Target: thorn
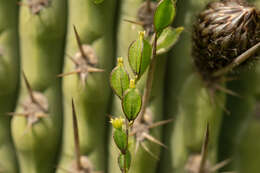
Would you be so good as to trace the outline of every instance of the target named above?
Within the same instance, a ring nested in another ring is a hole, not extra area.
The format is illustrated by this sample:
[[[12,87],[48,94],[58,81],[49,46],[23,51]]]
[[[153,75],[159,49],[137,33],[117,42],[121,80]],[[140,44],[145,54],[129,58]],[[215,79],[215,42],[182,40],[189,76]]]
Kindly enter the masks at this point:
[[[158,140],[152,136],[146,133],[143,133],[144,137],[150,141],[163,147],[167,149],[169,148],[164,144],[162,143]]]
[[[32,102],[36,104],[40,107],[41,110],[42,108],[42,111],[47,112],[49,111],[45,109],[41,104],[42,103],[39,103],[37,99],[34,97],[32,88],[31,87],[25,74],[23,70],[22,72],[22,76],[23,75],[27,90],[28,90],[30,97]]]
[[[29,93],[30,97],[32,101],[32,102],[37,103],[35,97],[34,99],[33,91],[31,87],[25,74],[23,70],[22,73],[26,86],[27,89]]]
[[[217,89],[224,92],[224,93],[228,93],[227,94],[241,98],[243,97],[241,96],[235,92],[233,92],[233,91],[223,87],[217,84],[215,84],[216,89]]]
[[[74,64],[79,65],[79,63],[72,57],[74,56],[72,56],[67,53],[66,52],[66,56],[68,56],[68,57]]]
[[[155,159],[158,160],[159,160],[159,158],[151,152],[147,146],[142,142],[140,143],[142,148],[151,156]]]
[[[71,173],[72,172],[66,169],[67,168],[59,167],[57,166],[56,168],[61,170],[67,173]]]
[[[201,159],[199,169],[199,173],[204,173],[205,165],[207,157],[208,152],[209,136],[209,123],[207,123],[207,125],[205,135],[203,144],[201,152]]]
[[[22,6],[29,6],[29,4],[22,2],[17,2],[17,5]]]
[[[140,145],[140,141],[136,141],[135,151],[134,155],[135,153],[135,157],[136,155]]]
[[[76,113],[75,108],[74,101],[72,98],[72,110],[73,122],[74,138],[75,146],[76,160],[77,166],[77,170],[81,170],[82,168],[82,167],[80,159],[81,155],[80,154],[80,145],[79,147],[80,143],[79,140],[78,127]]]
[[[144,25],[144,23],[139,21],[134,21],[126,19],[123,19],[123,21],[134,24],[142,26]]]
[[[78,33],[76,29],[75,25],[73,25],[74,32],[76,37],[76,42],[77,40],[78,47],[84,59],[88,62],[88,60],[87,56],[84,51],[82,47],[82,44]]]
[[[104,69],[101,69],[89,66],[88,68],[88,72],[91,72],[89,73],[94,72],[104,72]]]
[[[228,82],[232,81],[239,80],[239,77],[226,77],[224,78],[223,78],[222,82]]]
[[[149,129],[157,127],[162,125],[167,124],[173,121],[173,119],[168,119],[170,120],[165,120],[154,123],[153,124],[148,126]]]
[[[7,115],[10,116],[22,116],[27,117],[27,114],[25,113],[20,113],[12,112],[8,112]]]
[[[37,118],[42,118],[47,117],[47,114],[41,113],[39,113],[35,115]]]
[[[231,162],[231,159],[225,159],[227,160],[221,161],[221,162],[217,164],[209,170],[211,171],[209,172],[216,172],[218,170],[222,168]]]
[[[63,77],[68,76],[74,74],[81,73],[81,70],[79,69],[71,72],[65,73],[63,73],[56,76],[58,77]]]

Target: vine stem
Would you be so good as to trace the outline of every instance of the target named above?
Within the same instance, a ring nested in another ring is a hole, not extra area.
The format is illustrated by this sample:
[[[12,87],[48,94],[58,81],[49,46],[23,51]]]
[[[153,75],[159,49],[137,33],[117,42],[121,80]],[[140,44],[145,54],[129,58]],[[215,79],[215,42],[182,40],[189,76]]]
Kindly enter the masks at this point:
[[[126,150],[128,150],[128,145],[129,131],[129,127],[128,120],[125,120],[126,132],[127,138],[127,140],[126,143],[127,141],[126,146]],[[126,163],[127,165],[126,158],[126,151],[124,154],[124,169],[123,173],[127,173],[127,166]]]
[[[139,114],[140,120],[143,120],[143,116],[145,113],[146,109],[150,96],[152,88],[153,81],[154,75],[156,64],[156,57],[157,41],[157,33],[155,32],[154,36],[153,47],[151,61],[151,63],[148,70],[148,74],[146,84],[146,86],[144,90],[143,101],[141,110]]]

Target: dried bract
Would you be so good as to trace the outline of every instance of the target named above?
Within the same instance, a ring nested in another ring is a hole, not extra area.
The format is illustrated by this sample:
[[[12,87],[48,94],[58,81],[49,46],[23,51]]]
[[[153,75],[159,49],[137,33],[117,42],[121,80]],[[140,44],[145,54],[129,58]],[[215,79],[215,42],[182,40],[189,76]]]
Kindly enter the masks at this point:
[[[228,65],[237,57],[255,45],[260,41],[260,12],[256,8],[241,0],[225,0],[218,2],[213,2],[209,3],[205,9],[199,14],[197,21],[194,26],[193,39],[193,52],[194,62],[197,69],[202,76],[205,81],[210,81],[215,80],[212,74],[216,71]]]

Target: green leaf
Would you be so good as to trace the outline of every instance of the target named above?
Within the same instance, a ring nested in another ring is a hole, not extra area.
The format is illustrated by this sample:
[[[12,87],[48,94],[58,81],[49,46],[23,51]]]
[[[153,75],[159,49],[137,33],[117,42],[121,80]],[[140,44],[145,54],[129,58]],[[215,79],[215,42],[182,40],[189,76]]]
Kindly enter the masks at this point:
[[[121,129],[115,129],[114,133],[113,134],[114,142],[115,142],[117,146],[120,150],[122,153],[126,153],[125,152],[127,148],[127,136],[125,132]]]
[[[142,103],[142,99],[140,94],[137,89],[133,88],[129,88],[125,93],[122,99],[122,107],[126,117],[129,121],[131,121],[135,119],[140,111]]]
[[[175,16],[176,11],[175,6],[175,5],[172,0],[162,0],[158,5],[156,11],[155,10],[154,21],[154,27],[157,33],[163,32],[162,31],[162,30],[171,24]]]
[[[130,169],[131,161],[131,152],[130,154],[129,150],[127,150],[125,155],[124,156],[121,152],[119,155],[118,158],[118,163],[119,167],[122,172],[124,171],[124,164],[126,163],[126,169],[128,170]],[[125,161],[126,159],[126,162]]]
[[[157,41],[157,52],[158,56],[160,54],[166,53],[169,49],[173,47],[173,46],[178,40],[181,34],[184,29],[183,27],[174,28],[170,27],[166,27],[168,28],[164,29]]]
[[[119,62],[117,66],[112,71],[110,75],[110,83],[111,87],[117,96],[118,95],[122,100],[123,94],[129,87],[129,77],[125,69],[124,70],[123,62]]]
[[[142,32],[140,32],[139,38],[130,45],[128,53],[128,60],[131,68],[135,74],[136,75],[140,78],[147,68],[149,66],[151,58],[152,51],[152,47],[148,41],[144,39],[144,33]]]

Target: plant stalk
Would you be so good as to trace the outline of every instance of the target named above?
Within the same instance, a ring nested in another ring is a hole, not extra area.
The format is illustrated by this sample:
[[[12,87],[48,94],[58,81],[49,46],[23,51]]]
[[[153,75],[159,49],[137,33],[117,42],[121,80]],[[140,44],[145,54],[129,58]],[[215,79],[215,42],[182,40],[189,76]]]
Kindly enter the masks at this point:
[[[155,68],[156,66],[156,56],[157,40],[157,33],[155,32],[154,36],[153,47],[151,61],[151,63],[148,70],[149,70],[148,73],[145,89],[144,88],[143,102],[141,110],[139,114],[139,118],[140,117],[142,121],[143,120],[143,116],[145,113],[146,108],[149,100],[152,88],[153,81]]]

